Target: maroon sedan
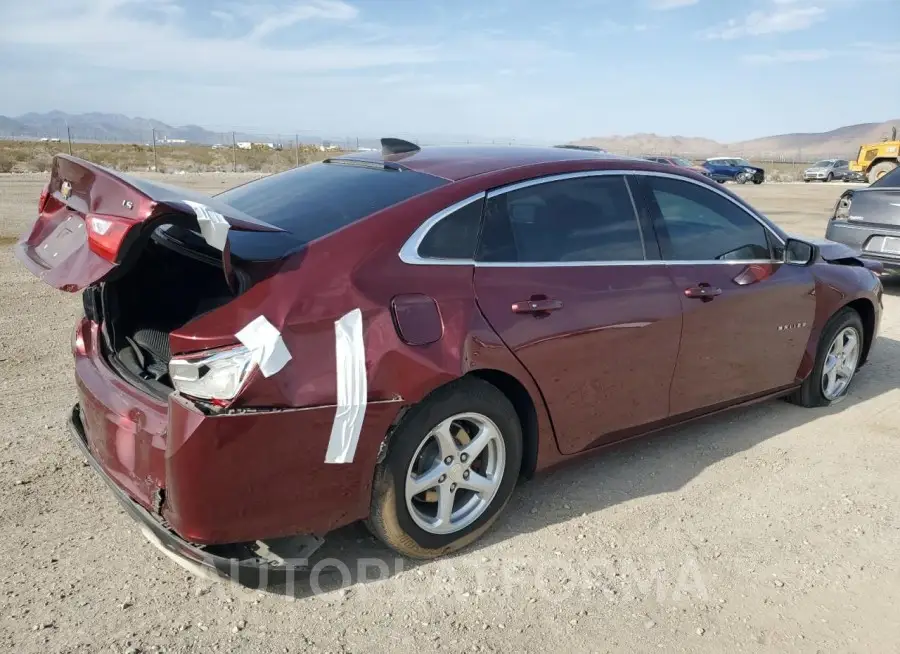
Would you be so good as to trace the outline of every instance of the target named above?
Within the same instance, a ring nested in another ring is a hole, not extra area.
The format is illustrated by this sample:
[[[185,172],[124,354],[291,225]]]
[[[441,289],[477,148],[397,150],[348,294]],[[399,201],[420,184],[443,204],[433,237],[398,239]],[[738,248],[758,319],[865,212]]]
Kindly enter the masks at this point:
[[[876,338],[882,307],[877,265],[859,260],[841,244],[794,240],[736,196],[692,171],[635,159],[560,148],[418,147],[386,138],[383,152],[351,154],[261,179],[211,197],[121,175],[75,158],[58,155],[33,228],[17,247],[18,258],[46,283],[68,292],[83,291],[84,314],[75,327],[73,346],[79,400],[70,417],[73,439],[152,539],[186,558],[221,569],[277,565],[269,544],[294,535],[317,535],[362,519],[387,544],[407,557],[435,557],[472,543],[492,525],[508,501],[519,478],[610,444],[720,410],[778,395],[812,408],[841,400]]]

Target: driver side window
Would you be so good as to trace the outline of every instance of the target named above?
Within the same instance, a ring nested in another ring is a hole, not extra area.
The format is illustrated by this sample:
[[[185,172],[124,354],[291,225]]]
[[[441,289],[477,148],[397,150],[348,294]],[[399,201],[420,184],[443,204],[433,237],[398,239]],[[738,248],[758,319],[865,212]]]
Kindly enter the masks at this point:
[[[753,217],[734,203],[719,194],[693,183],[667,178],[646,176],[646,179],[658,208],[656,220],[663,259],[671,261],[713,261],[772,260],[772,254],[765,228]]]

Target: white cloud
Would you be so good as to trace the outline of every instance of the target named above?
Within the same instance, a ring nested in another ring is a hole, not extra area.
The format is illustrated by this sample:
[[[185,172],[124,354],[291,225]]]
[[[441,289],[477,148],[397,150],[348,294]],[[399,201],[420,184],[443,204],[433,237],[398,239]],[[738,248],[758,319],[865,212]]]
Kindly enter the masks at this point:
[[[817,6],[809,6],[797,7],[787,6],[783,8],[775,8],[771,10],[757,10],[753,11],[741,19],[733,19],[724,24],[709,29],[704,32],[704,36],[709,39],[731,40],[743,37],[798,31],[806,29],[823,19],[827,13],[824,8]],[[778,4],[787,4],[783,2]]]
[[[742,57],[743,63],[758,65],[769,65],[793,63],[801,63],[822,61],[829,58],[832,54],[827,50],[779,50],[772,53],[762,54],[750,54]]]
[[[311,2],[299,3],[281,10],[276,10],[257,21],[249,35],[249,38],[256,39],[266,36],[274,32],[294,25],[302,21],[315,20],[327,20],[346,21],[356,19],[359,11],[354,7],[340,0],[315,0]]]
[[[650,3],[651,8],[655,10],[668,10],[690,6],[698,4],[699,0],[651,0]]]
[[[189,21],[171,20],[174,11],[158,12],[159,0],[36,0],[16,6],[0,5],[0,43],[23,51],[64,53],[72,65],[85,65],[109,69],[234,79],[287,75],[292,76],[444,62],[479,61],[483,68],[532,61],[551,60],[567,54],[532,41],[483,36],[476,32],[456,36],[452,41],[426,34],[410,39],[407,33],[387,32],[369,41],[359,37],[367,32],[361,24],[360,34],[344,32],[342,37],[297,38],[288,46],[264,37],[299,23],[318,21],[354,28],[358,20],[358,9],[340,0],[311,0],[295,2],[284,9],[254,5],[236,6],[232,12],[216,12],[230,31],[244,27],[243,35],[200,36],[191,32]],[[163,0],[163,4],[176,7],[174,0]]]

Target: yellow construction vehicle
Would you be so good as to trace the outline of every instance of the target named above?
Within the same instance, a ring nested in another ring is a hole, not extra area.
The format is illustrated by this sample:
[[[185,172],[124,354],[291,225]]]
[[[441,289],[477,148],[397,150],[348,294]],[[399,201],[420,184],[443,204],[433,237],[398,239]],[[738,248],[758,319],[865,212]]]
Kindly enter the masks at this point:
[[[893,127],[890,139],[885,138],[882,142],[862,145],[859,150],[856,159],[849,162],[850,171],[865,173],[870,184],[900,166],[900,142],[897,138],[897,128]]]

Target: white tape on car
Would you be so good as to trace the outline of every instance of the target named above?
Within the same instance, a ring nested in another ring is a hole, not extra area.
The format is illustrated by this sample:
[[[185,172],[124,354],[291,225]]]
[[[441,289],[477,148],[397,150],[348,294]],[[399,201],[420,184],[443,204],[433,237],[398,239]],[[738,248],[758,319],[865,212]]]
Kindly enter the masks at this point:
[[[367,380],[362,311],[356,308],[335,322],[335,340],[337,395],[337,408],[325,458],[325,463],[352,463],[365,415],[367,401]]]
[[[185,200],[185,204],[189,205],[193,209],[196,214],[201,233],[203,237],[209,245],[221,251],[225,250],[230,225],[223,215],[213,210],[209,207],[203,204],[192,201]]]
[[[285,344],[281,334],[262,314],[248,324],[235,335],[237,339],[252,352],[254,361],[258,366],[262,374],[266,377],[270,377],[280,371],[292,357]]]

